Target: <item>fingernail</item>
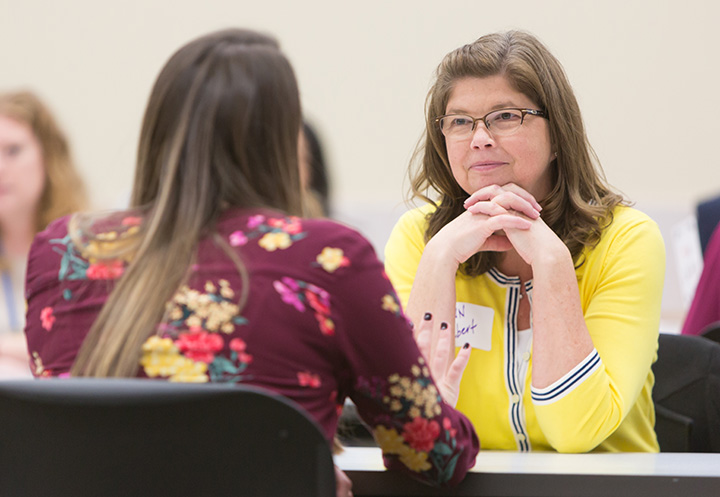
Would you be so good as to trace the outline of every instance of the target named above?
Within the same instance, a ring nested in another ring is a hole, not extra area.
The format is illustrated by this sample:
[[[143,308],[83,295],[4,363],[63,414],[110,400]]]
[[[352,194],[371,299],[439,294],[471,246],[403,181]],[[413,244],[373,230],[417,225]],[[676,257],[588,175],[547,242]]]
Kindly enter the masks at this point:
[[[465,343],[463,346],[463,349],[466,349],[470,347],[470,344],[469,343]]]
[[[432,319],[432,316],[430,312],[424,314],[424,320],[428,321]]]
[[[446,330],[448,328],[448,324],[446,322],[442,322],[444,323],[441,323],[440,328],[442,330]]]

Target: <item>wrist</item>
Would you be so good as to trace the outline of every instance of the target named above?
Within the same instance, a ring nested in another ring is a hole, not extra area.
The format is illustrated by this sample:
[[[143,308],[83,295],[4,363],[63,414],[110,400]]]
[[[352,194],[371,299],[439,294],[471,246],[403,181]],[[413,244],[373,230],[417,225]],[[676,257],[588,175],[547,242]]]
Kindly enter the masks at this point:
[[[434,267],[454,272],[453,274],[457,271],[461,262],[458,259],[450,243],[448,243],[437,235],[429,240],[423,252],[423,258],[432,263]]]
[[[545,250],[534,259],[531,265],[534,275],[543,274],[559,274],[565,269],[570,269],[574,274],[574,265],[571,253],[565,244],[561,242],[549,250]]]

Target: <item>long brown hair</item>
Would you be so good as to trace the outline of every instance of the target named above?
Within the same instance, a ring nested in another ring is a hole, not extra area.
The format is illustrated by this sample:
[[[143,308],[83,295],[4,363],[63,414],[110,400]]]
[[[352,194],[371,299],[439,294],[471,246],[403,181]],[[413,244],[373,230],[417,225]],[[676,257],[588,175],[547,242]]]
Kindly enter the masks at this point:
[[[36,232],[42,231],[54,219],[85,209],[87,205],[87,196],[83,182],[76,168],[68,139],[48,107],[35,93],[25,90],[0,93],[0,114],[28,126],[38,141],[41,147],[46,180],[37,208],[35,224]]]
[[[248,30],[228,29],[203,36],[180,48],[170,59],[160,73],[151,92],[142,126],[131,206],[143,215],[143,222],[132,243],[116,244],[112,258],[131,254],[132,261],[112,292],[86,338],[72,370],[72,374],[92,376],[134,376],[137,372],[142,344],[162,320],[166,305],[185,278],[200,238],[211,236],[242,270],[241,262],[219,236],[213,236],[215,224],[222,210],[228,207],[268,207],[294,214],[301,213],[297,144],[301,121],[300,104],[296,80],[290,64],[273,38]],[[78,217],[69,229],[87,238],[87,221]]]
[[[427,241],[443,227],[464,211],[463,204],[468,195],[454,179],[449,163],[444,138],[434,119],[444,113],[455,82],[460,78],[502,75],[519,91],[527,96],[548,114],[551,141],[558,157],[551,163],[553,183],[552,191],[543,199],[537,199],[543,207],[542,218],[567,245],[576,263],[583,248],[597,242],[604,226],[611,222],[613,208],[624,201],[622,197],[611,190],[605,181],[599,162],[587,139],[578,103],[561,64],[537,38],[525,32],[511,31],[487,35],[446,55],[437,68],[435,81],[428,94],[426,102],[426,130],[410,164],[411,195],[436,205],[436,209],[428,217]],[[498,253],[480,252],[471,257],[461,268],[464,273],[473,276],[481,274],[498,264]],[[432,191],[439,193],[437,202],[429,197]]]

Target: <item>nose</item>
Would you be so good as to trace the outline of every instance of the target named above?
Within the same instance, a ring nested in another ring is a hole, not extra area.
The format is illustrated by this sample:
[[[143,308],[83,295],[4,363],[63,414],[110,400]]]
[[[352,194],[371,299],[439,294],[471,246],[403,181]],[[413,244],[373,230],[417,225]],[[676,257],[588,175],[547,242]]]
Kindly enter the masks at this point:
[[[492,147],[495,143],[492,135],[486,126],[481,120],[476,123],[475,128],[472,133],[471,147],[474,148]]]

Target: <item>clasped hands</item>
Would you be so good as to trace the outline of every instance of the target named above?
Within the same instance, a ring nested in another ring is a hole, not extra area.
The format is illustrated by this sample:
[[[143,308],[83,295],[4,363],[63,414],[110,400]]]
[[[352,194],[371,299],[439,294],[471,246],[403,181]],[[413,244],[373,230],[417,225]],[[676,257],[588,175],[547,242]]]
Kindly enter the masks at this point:
[[[542,208],[534,196],[516,184],[509,183],[504,185],[489,185],[471,194],[463,203],[466,211],[445,226],[434,238],[438,238],[437,243],[441,243],[451,250],[451,256],[459,266],[474,254],[481,251],[491,251],[502,252],[514,249],[530,266],[543,247],[548,248],[562,242],[543,221],[540,216]]]

